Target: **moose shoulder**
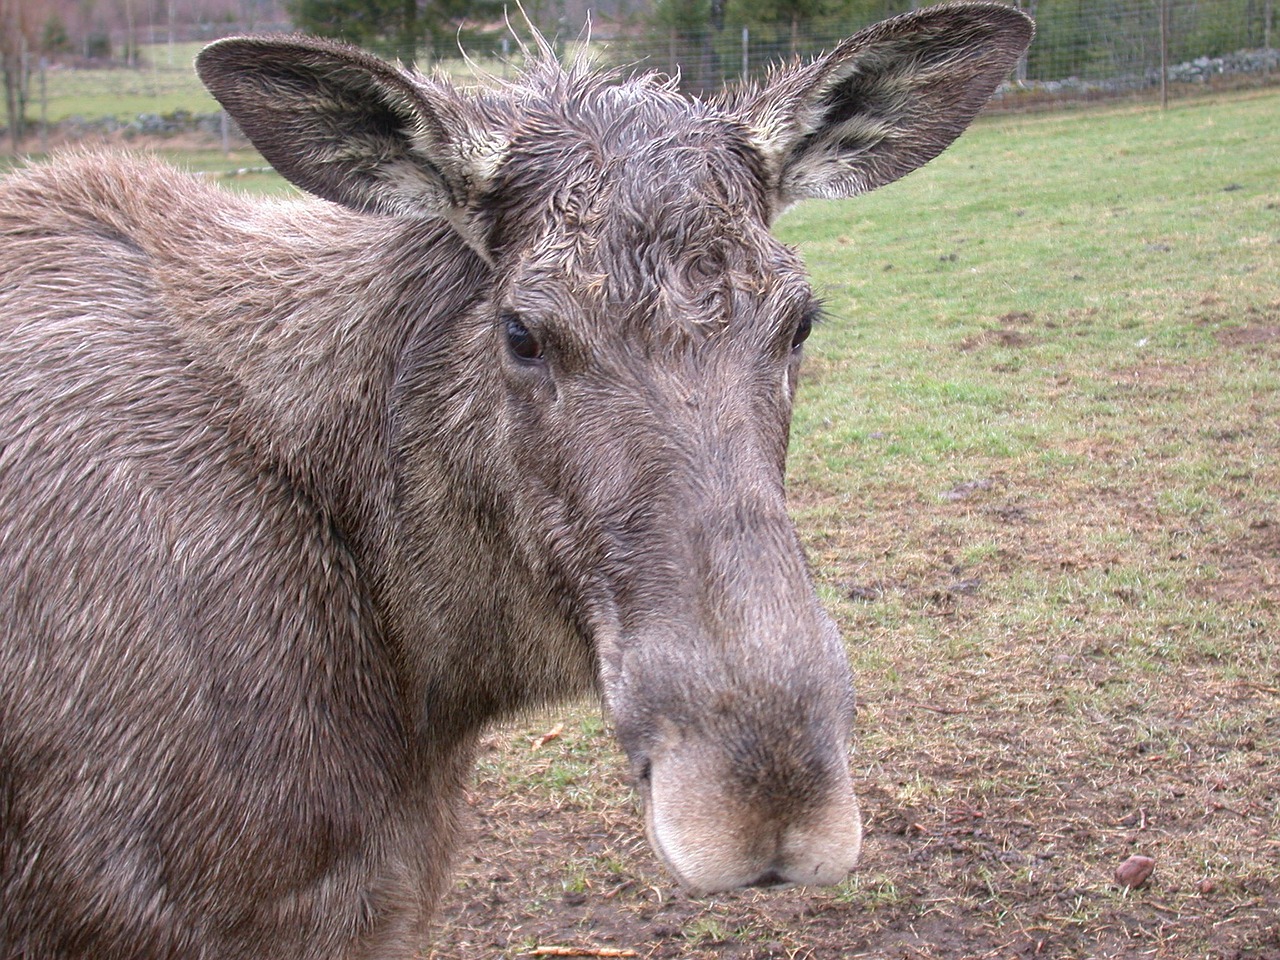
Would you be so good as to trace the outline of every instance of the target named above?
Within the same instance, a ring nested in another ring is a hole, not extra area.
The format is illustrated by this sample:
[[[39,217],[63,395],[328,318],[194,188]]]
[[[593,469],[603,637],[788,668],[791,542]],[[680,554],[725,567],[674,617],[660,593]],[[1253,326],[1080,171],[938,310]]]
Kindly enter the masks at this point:
[[[414,955],[447,877],[457,799],[481,725],[518,707],[588,689],[600,691],[633,768],[651,842],[678,881],[693,891],[840,880],[857,860],[862,832],[846,755],[854,701],[843,643],[817,602],[783,498],[783,466],[801,348],[817,309],[797,258],[767,230],[778,212],[803,197],[848,197],[895,179],[937,155],[970,121],[1030,41],[1030,21],[1004,5],[939,6],[868,28],[820,59],[710,102],[690,101],[649,75],[621,81],[539,57],[518,82],[467,94],[339,45],[298,38],[222,40],[200,55],[199,74],[274,167],[319,200],[269,202],[232,197],[152,162],[83,154],[14,174],[0,185],[0,950],[2,960],[402,958]]]

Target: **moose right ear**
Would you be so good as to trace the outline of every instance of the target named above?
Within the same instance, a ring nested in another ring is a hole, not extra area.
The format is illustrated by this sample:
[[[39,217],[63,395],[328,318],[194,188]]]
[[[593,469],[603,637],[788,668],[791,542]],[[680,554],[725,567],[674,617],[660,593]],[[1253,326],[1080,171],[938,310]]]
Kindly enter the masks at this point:
[[[902,176],[938,155],[963,131],[1014,66],[1032,39],[1034,25],[1025,15],[1002,3],[943,3],[873,25],[839,44],[831,53],[806,66],[780,69],[753,95],[749,93],[737,110],[766,163],[776,210],[807,197],[843,198],[872,190]]]
[[[263,156],[287,179],[308,192],[359,211],[404,216],[444,216],[463,224],[466,212],[505,155],[507,144],[502,134],[485,130],[464,101],[447,87],[407,73],[355,48],[308,37],[228,38],[203,49],[195,64],[201,79]]]

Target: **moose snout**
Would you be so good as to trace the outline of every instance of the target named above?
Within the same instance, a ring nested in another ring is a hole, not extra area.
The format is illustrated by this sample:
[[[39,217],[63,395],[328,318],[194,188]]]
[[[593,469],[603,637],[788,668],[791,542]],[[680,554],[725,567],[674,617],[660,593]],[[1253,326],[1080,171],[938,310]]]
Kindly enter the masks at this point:
[[[841,756],[820,764],[801,763],[788,770],[789,756],[760,757],[763,766],[771,768],[768,782],[758,779],[759,769],[744,769],[718,744],[687,742],[651,758],[637,781],[644,808],[647,834],[651,845],[682,886],[698,896],[739,888],[793,885],[830,885],[842,881],[857,864],[862,842],[861,818],[847,764]],[[795,746],[783,743],[776,748],[784,755]]]
[[[617,618],[628,630],[604,621],[598,632],[602,682],[619,741],[633,764],[651,846],[683,887],[700,895],[749,886],[834,884],[852,871],[861,850],[862,827],[848,762],[855,698],[847,653],[837,628],[819,604],[778,488],[760,482],[736,499],[700,500],[697,515],[678,531],[656,530],[650,540],[664,543],[662,561],[640,571],[645,590],[631,585],[619,596],[663,599],[661,606],[630,606]],[[739,473],[762,475],[761,466],[746,461]],[[669,569],[696,571],[697,576],[672,577]]]

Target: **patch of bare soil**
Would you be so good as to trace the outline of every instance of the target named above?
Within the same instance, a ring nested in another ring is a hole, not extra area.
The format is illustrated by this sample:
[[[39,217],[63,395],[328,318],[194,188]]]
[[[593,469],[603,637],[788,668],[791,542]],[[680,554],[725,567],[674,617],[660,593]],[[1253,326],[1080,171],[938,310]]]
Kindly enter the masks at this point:
[[[1195,751],[1232,751],[1247,760],[1238,777],[1272,778],[1271,787],[1245,800],[1235,778],[1213,779],[1207,756],[1174,756],[1141,732],[1113,731],[1109,747],[1126,763],[1149,773],[1102,787],[1087,755],[1074,757],[1042,782],[1034,782],[1038,745],[1017,722],[994,722],[978,737],[961,734],[967,749],[942,756],[906,750],[900,758],[882,757],[861,788],[869,829],[861,877],[834,891],[790,890],[693,899],[674,888],[644,845],[618,762],[607,758],[584,786],[595,799],[576,803],[568,792],[539,797],[537,788],[485,781],[471,798],[475,843],[465,854],[430,959],[530,956],[843,960],[849,958],[1213,957],[1222,960],[1280,960],[1280,890],[1266,876],[1221,874],[1216,863],[1182,863],[1186,835],[1232,834],[1280,858],[1274,815],[1280,796],[1273,770],[1276,719],[1249,745],[1228,739]],[[897,701],[877,705],[880,722],[921,729],[971,723],[964,715],[980,708]],[[1115,881],[1115,870],[1135,851],[1153,856],[1156,868],[1147,884],[1130,891]],[[945,798],[912,795],[902,787],[912,783],[960,786]],[[982,794],[962,788],[987,781],[1010,785]],[[1230,694],[1236,698],[1276,695],[1242,685]],[[493,750],[525,747],[495,742]],[[594,746],[609,758],[607,742]]]
[[[1225,329],[1218,334],[1218,340],[1226,346],[1247,346],[1267,344],[1280,342],[1280,325],[1247,325]]]
[[[977,334],[962,339],[957,346],[961,352],[970,352],[986,346],[994,346],[1010,348],[1020,348],[1029,346],[1038,342],[1036,336],[1018,328],[1034,322],[1034,316],[1028,312],[1017,311],[1005,314],[998,318],[1001,326],[985,330]]]
[[[975,335],[965,338],[959,342],[958,347],[962,352],[968,352],[986,345],[992,345],[1013,348],[1025,347],[1035,342],[1031,336],[1019,330],[1007,328],[999,328],[987,330]]]
[[[1242,603],[1257,599],[1267,599],[1280,606],[1280,522],[1268,516],[1250,521],[1244,535],[1228,546],[1215,549],[1213,553],[1218,566],[1216,576],[1212,579],[1195,584],[1193,588],[1225,603]]]

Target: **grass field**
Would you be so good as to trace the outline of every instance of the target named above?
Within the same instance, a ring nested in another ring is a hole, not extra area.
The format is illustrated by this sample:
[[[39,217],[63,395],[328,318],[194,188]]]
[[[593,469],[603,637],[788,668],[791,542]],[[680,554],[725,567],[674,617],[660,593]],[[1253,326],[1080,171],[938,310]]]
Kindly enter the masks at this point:
[[[143,60],[146,65],[138,69],[116,68],[84,69],[54,68],[46,72],[47,116],[51,123],[74,117],[91,120],[109,117],[126,120],[143,113],[167,114],[182,109],[196,114],[218,112],[219,106],[196,77],[192,65],[202,43],[179,43],[171,49],[165,45],[142,46]],[[28,112],[33,118],[39,115],[38,87],[33,86],[31,105]]]
[[[119,67],[83,68],[52,68],[46,72],[47,119],[53,123],[74,117],[89,120],[111,117],[124,122],[145,113],[168,114],[181,109],[191,113],[215,113],[221,108],[203,86],[194,72],[193,63],[205,44],[201,42],[141,45],[141,67],[134,69]],[[441,68],[462,83],[475,82],[475,68],[459,58],[442,62]],[[37,80],[33,85],[28,113],[34,121],[40,114],[39,88]],[[478,55],[479,67],[501,77],[503,70],[499,62]]]
[[[862,870],[835,890],[754,892],[696,901],[677,891],[649,855],[609,730],[591,705],[574,706],[492,732],[470,800],[472,835],[430,959],[525,957],[552,946],[653,958],[1149,958],[1280,959],[1280,91],[1178,102],[1167,112],[1138,107],[985,119],[942,158],[903,181],[858,201],[807,204],[785,216],[778,232],[801,250],[830,313],[810,341],[789,460],[790,499],[822,594],[847,636],[862,701],[853,761],[869,829]],[[1153,878],[1140,890],[1117,887],[1113,871],[1132,852],[1155,858]],[[191,169],[217,170],[259,162],[210,154],[185,157]],[[238,188],[278,190],[278,179],[235,179]]]
[[[742,894],[697,901],[676,891],[648,854],[607,729],[586,706],[494,732],[473,798],[477,845],[467,856],[433,958],[516,957],[550,945],[633,950],[638,957],[828,958],[1129,957],[1275,960],[1280,954],[1280,94],[1179,103],[1166,113],[1141,108],[989,119],[923,172],[858,201],[808,204],[786,215],[779,232],[802,250],[831,315],[812,337],[790,458],[790,497],[823,594],[847,636],[863,699],[854,762],[870,828],[862,870],[837,890]],[[1140,890],[1118,888],[1113,871],[1133,852],[1155,858],[1153,879]],[[530,742],[561,723],[561,736],[534,750]]]

